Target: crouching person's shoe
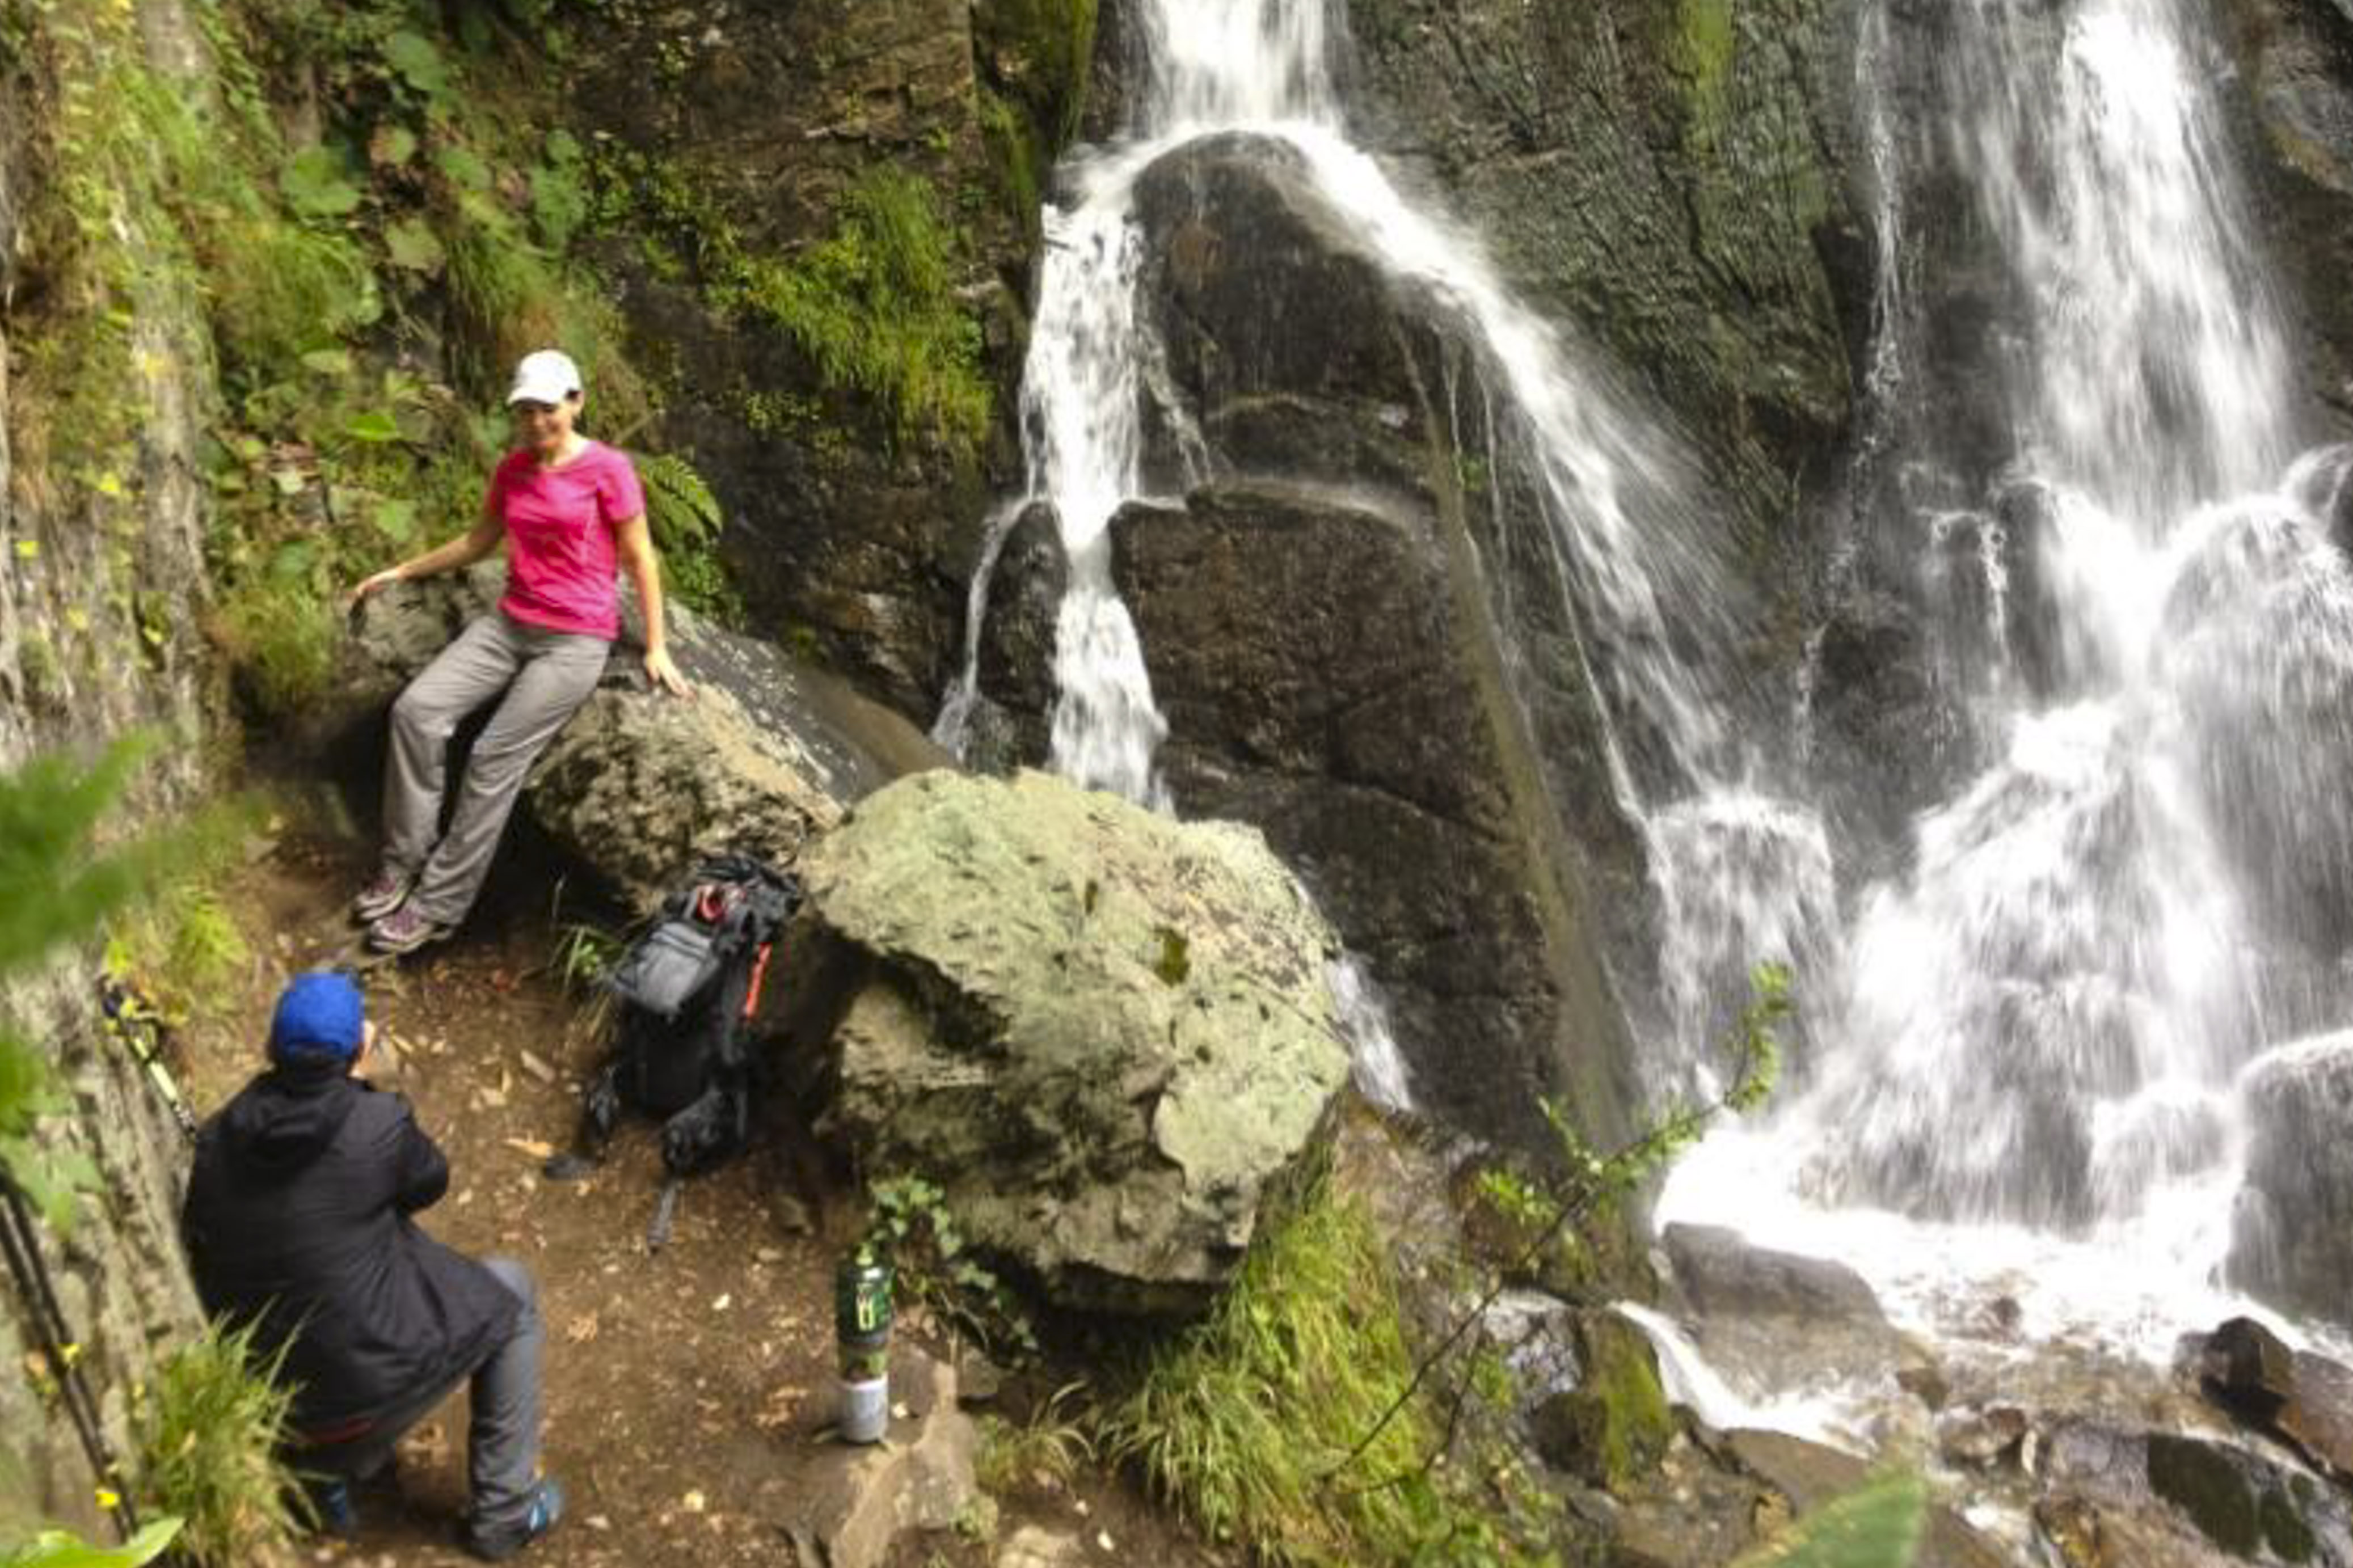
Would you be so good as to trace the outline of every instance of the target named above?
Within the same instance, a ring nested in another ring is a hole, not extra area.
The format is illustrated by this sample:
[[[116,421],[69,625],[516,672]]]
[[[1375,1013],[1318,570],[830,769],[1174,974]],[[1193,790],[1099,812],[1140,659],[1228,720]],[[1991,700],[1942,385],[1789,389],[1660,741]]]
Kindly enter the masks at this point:
[[[356,1539],[359,1533],[358,1511],[352,1487],[346,1479],[334,1476],[321,1476],[305,1479],[302,1488],[315,1533],[348,1541]]]
[[[510,1558],[551,1531],[561,1518],[564,1503],[563,1489],[554,1478],[543,1478],[535,1486],[522,1519],[501,1528],[484,1528],[470,1519],[462,1535],[466,1549],[478,1559],[496,1562]]]
[[[413,904],[405,904],[373,922],[367,930],[367,945],[376,952],[395,955],[409,952],[448,935],[451,928],[436,921],[417,911]]]

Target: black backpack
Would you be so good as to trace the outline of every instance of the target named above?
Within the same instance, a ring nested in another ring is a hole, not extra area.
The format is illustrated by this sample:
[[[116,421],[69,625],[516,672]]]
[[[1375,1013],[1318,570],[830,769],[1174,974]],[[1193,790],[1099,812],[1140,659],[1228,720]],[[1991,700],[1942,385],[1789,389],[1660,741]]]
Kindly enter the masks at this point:
[[[605,982],[617,1005],[614,1051],[586,1089],[580,1145],[591,1159],[601,1154],[626,1106],[661,1119],[663,1162],[671,1177],[656,1232],[663,1233],[676,1179],[710,1169],[738,1151],[747,1139],[758,1071],[745,1040],[745,1025],[755,1011],[776,936],[803,900],[798,880],[747,855],[728,853],[703,860],[613,966]],[[550,1167],[553,1175],[584,1174],[585,1163],[575,1158]]]

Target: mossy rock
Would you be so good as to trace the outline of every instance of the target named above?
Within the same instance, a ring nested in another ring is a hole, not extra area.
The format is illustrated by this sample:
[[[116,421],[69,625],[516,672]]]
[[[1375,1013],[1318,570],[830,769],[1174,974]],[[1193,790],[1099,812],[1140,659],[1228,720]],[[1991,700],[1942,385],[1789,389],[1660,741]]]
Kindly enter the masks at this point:
[[[1590,1311],[1578,1318],[1575,1338],[1583,1380],[1576,1390],[1547,1397],[1533,1414],[1537,1447],[1548,1462],[1614,1494],[1624,1495],[1658,1464],[1675,1431],[1651,1345],[1641,1331],[1611,1311]]]
[[[2147,1443],[2147,1475],[2152,1490],[2179,1508],[2211,1542],[2239,1556],[2251,1559],[2258,1555],[2264,1534],[2259,1497],[2243,1467],[2217,1445],[2168,1434],[2151,1434]]]

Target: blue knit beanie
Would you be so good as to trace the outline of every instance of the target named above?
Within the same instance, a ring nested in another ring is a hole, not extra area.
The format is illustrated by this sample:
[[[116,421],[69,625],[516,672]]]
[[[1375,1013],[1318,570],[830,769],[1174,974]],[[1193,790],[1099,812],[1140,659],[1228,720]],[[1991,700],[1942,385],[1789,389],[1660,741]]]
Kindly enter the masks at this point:
[[[303,973],[289,984],[277,1003],[269,1040],[269,1051],[272,1061],[347,1061],[357,1055],[364,1035],[364,1005],[360,992],[347,974],[324,971]]]

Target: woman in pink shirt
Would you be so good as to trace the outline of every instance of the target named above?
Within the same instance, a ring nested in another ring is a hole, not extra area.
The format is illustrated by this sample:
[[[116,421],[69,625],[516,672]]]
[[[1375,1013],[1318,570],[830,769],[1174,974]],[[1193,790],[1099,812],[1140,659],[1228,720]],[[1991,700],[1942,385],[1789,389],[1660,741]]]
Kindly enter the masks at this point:
[[[353,590],[353,603],[389,583],[463,568],[507,543],[508,589],[495,610],[475,621],[412,682],[394,706],[385,784],[384,858],[379,872],[353,900],[374,950],[406,952],[448,934],[470,909],[531,763],[594,690],[620,627],[617,573],[626,569],[637,586],[645,629],[644,667],[655,688],[685,698],[691,690],[667,652],[659,564],[649,534],[641,486],[627,456],[575,430],[584,395],[577,365],[559,350],[542,350],[522,359],[508,399],[520,441],[491,476],[479,521],[459,539],[369,576]],[[439,833],[448,741],[461,719],[495,698],[499,705],[473,747],[448,829]]]

